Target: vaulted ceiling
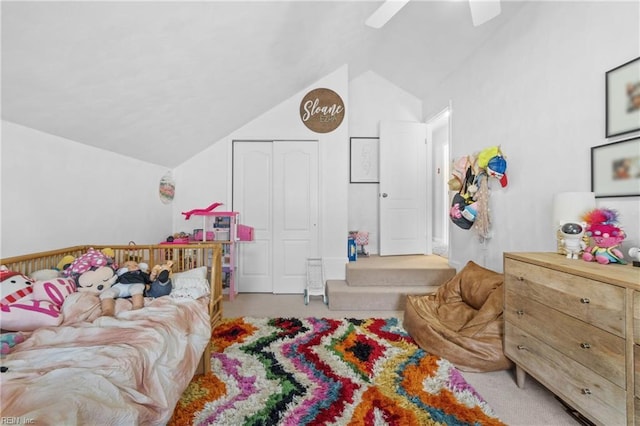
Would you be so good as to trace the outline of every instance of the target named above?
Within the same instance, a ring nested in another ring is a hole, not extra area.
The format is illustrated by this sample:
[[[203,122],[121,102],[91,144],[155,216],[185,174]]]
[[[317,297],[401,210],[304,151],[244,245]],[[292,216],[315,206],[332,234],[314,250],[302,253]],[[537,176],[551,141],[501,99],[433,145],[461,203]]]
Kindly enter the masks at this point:
[[[472,25],[468,2],[411,0],[382,30],[366,27],[364,23],[381,1],[235,1],[169,2],[165,1],[115,2],[1,1],[2,58],[2,119],[48,133],[171,168],[176,166],[243,125],[344,64],[348,64],[351,78],[369,69],[422,99],[520,9],[524,2],[502,1],[502,14],[478,28]]]

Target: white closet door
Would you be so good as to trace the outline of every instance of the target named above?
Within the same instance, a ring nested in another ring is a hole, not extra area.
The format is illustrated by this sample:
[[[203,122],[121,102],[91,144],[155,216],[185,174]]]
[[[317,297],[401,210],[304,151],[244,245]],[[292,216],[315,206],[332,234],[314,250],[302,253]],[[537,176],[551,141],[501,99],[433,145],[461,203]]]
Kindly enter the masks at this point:
[[[319,256],[318,240],[318,145],[316,141],[305,142],[297,141],[275,141],[274,146],[274,171],[273,175],[274,191],[273,203],[274,207],[274,232],[277,237],[274,240],[274,293],[303,293],[306,282],[306,258]]]
[[[235,141],[233,147],[233,208],[240,213],[240,222],[247,225],[254,227],[254,242],[238,243],[238,268],[235,282],[239,292],[273,293],[273,253],[272,178],[273,165],[272,142],[239,142]]]
[[[253,226],[255,242],[239,243],[239,267],[236,284],[241,292],[303,293],[306,281],[306,257],[319,257],[318,226],[318,142],[314,141],[235,142],[233,154],[234,159],[233,182],[233,208],[240,213],[241,223]]]

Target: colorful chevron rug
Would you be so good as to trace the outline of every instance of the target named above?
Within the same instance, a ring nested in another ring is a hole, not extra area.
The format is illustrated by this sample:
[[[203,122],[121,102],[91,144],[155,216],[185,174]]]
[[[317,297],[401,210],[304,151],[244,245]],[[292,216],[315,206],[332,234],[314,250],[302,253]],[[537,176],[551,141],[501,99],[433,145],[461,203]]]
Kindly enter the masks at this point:
[[[418,347],[402,327],[399,319],[255,318],[225,319],[213,332],[212,373],[194,378],[178,403],[170,424],[175,425],[365,425],[502,425],[488,405],[464,379],[450,362],[428,354]]]

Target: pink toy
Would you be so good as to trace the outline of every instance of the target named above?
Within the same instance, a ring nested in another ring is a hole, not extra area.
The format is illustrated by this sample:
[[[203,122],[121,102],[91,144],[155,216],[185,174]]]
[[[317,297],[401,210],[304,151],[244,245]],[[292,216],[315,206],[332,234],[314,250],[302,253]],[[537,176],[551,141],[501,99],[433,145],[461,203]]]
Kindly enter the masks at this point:
[[[183,215],[185,215],[185,220],[189,220],[192,215],[200,213],[206,213],[210,212],[219,206],[224,204],[216,202],[204,209],[194,209],[187,212],[182,212]]]
[[[623,254],[618,248],[621,242],[625,239],[626,235],[622,229],[616,226],[617,220],[617,211],[608,209],[595,209],[583,215],[583,220],[587,223],[586,234],[592,240],[592,244],[586,248],[582,257],[586,261],[596,261],[601,264],[617,263],[626,264]]]
[[[0,270],[0,293],[2,298],[0,305],[0,328],[9,331],[32,331],[41,327],[60,325],[63,319],[60,309],[62,300],[75,288],[65,280],[60,283],[53,283],[59,285],[58,292],[53,297],[54,301],[48,296],[42,299],[36,298],[35,294],[39,295],[50,293],[49,289],[43,288],[45,282],[35,281],[24,275],[4,268]]]
[[[3,333],[0,337],[0,354],[5,355],[10,353],[12,348],[17,344],[22,343],[25,339],[24,335],[19,332],[15,333]]]

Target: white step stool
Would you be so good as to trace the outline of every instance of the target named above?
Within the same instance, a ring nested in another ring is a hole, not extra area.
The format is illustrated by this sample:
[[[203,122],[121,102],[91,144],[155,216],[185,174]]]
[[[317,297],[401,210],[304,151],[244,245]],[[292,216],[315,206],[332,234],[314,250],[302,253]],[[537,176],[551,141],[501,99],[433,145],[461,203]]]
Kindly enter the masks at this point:
[[[305,305],[309,304],[309,296],[323,296],[323,302],[327,304],[326,286],[325,283],[323,262],[322,258],[307,258],[307,280],[304,295]]]

